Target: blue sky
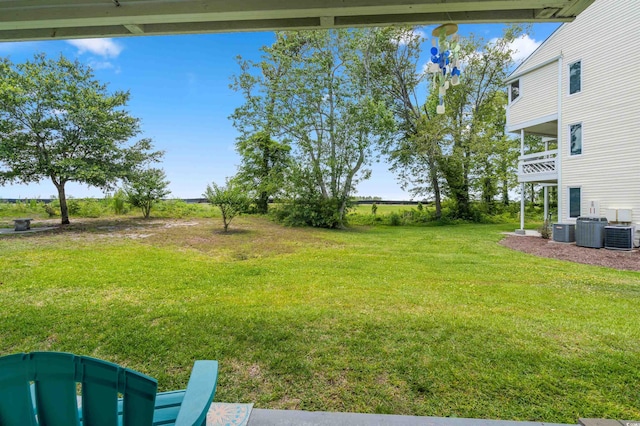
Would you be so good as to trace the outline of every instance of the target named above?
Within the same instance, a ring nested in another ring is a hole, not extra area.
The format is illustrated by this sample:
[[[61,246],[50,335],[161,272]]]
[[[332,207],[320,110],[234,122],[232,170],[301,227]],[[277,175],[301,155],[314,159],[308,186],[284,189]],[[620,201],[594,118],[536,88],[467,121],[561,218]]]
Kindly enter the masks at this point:
[[[155,148],[166,151],[162,165],[170,182],[171,196],[179,198],[199,198],[209,182],[223,183],[226,177],[234,175],[240,160],[234,150],[237,134],[228,117],[243,101],[242,97],[229,88],[232,75],[239,71],[234,57],[240,55],[248,59],[258,59],[260,46],[271,44],[275,38],[271,32],[137,37],[110,39],[0,43],[0,56],[8,57],[14,62],[22,62],[41,52],[51,56],[63,55],[77,59],[93,68],[98,79],[108,85],[109,90],[129,90],[131,95],[128,107],[131,114],[141,119],[142,136],[153,139]],[[393,174],[388,171],[385,163],[374,164],[371,179],[358,185],[358,195],[380,196],[386,199],[409,199],[410,195],[402,191]],[[0,188],[0,198],[48,198],[56,192],[52,182],[44,181],[40,184],[20,185],[7,185]],[[521,56],[525,56],[557,28],[559,24],[535,24],[530,37],[516,42]],[[485,25],[460,25],[459,34],[463,37],[471,33],[490,39],[501,35],[503,25],[489,24]],[[104,196],[101,190],[69,182],[66,193],[76,198]],[[430,34],[432,27],[424,27],[424,33]]]

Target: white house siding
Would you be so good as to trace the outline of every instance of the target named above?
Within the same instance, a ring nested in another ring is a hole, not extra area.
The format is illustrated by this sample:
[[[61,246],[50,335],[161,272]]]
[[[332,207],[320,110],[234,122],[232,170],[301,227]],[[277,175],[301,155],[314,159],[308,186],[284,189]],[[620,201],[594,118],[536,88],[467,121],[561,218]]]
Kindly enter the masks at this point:
[[[599,201],[602,217],[606,208],[625,208],[633,210],[633,221],[640,225],[640,85],[637,81],[640,62],[640,0],[596,0],[573,24],[564,26],[559,37],[563,52],[562,144],[562,193],[565,221],[568,217],[568,187],[581,186],[582,214],[588,214],[588,201]],[[582,122],[582,156],[569,156],[569,125]],[[568,95],[569,64],[581,60],[582,85],[580,94]]]
[[[520,96],[509,106],[509,124],[511,125],[523,123],[538,118],[556,114],[558,108],[557,96],[552,95],[557,92],[558,80],[557,76],[558,70],[558,64],[554,62],[519,78],[520,92]]]
[[[582,214],[588,214],[588,201],[599,201],[601,216],[609,208],[629,208],[633,210],[633,220],[640,229],[640,86],[637,82],[640,66],[640,0],[597,0],[572,23],[565,24],[560,28],[513,73],[519,74],[562,54],[562,110],[559,118],[562,132],[561,197],[563,222],[569,221],[568,187],[581,187]],[[557,103],[557,91],[547,91],[544,101],[536,98],[530,99],[522,88],[522,99],[509,107],[508,126],[537,119],[542,108],[537,104]],[[582,123],[582,156],[569,156],[569,124]],[[581,93],[568,95],[568,64],[581,60]],[[548,79],[548,65],[526,75],[526,87],[542,86]],[[558,70],[555,61],[550,68]]]

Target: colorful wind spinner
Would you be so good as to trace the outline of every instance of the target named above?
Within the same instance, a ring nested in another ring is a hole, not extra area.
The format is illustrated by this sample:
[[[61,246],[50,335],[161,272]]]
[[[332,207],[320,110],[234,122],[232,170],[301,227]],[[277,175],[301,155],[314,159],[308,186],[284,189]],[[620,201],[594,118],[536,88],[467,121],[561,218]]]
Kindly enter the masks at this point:
[[[437,108],[437,114],[443,114],[445,112],[444,99],[447,89],[451,86],[459,85],[461,72],[460,67],[459,54],[460,48],[459,37],[457,33],[458,25],[450,23],[441,25],[434,29],[432,33],[433,38],[433,46],[431,49],[431,60],[426,71],[433,74],[433,84],[438,86],[439,94],[439,102]]]

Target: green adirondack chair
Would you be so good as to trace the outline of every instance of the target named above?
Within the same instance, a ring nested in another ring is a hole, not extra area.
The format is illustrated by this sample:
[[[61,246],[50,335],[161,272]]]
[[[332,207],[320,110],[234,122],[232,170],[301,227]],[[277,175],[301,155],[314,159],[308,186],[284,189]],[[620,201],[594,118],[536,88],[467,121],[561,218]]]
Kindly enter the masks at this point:
[[[61,352],[34,352],[16,354],[0,357],[0,426],[143,426],[160,425],[205,426],[206,415],[215,394],[218,366],[217,361],[196,361],[186,390],[170,392],[157,393],[157,381],[145,375],[103,360]]]

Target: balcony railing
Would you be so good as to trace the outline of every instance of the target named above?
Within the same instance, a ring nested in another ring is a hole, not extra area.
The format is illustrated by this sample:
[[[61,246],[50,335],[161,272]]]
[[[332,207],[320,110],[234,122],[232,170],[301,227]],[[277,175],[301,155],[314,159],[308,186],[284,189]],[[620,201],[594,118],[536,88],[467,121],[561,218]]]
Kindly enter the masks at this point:
[[[558,150],[556,149],[542,152],[524,155],[519,157],[518,170],[518,182],[555,182],[558,178],[558,164],[557,160]]]

